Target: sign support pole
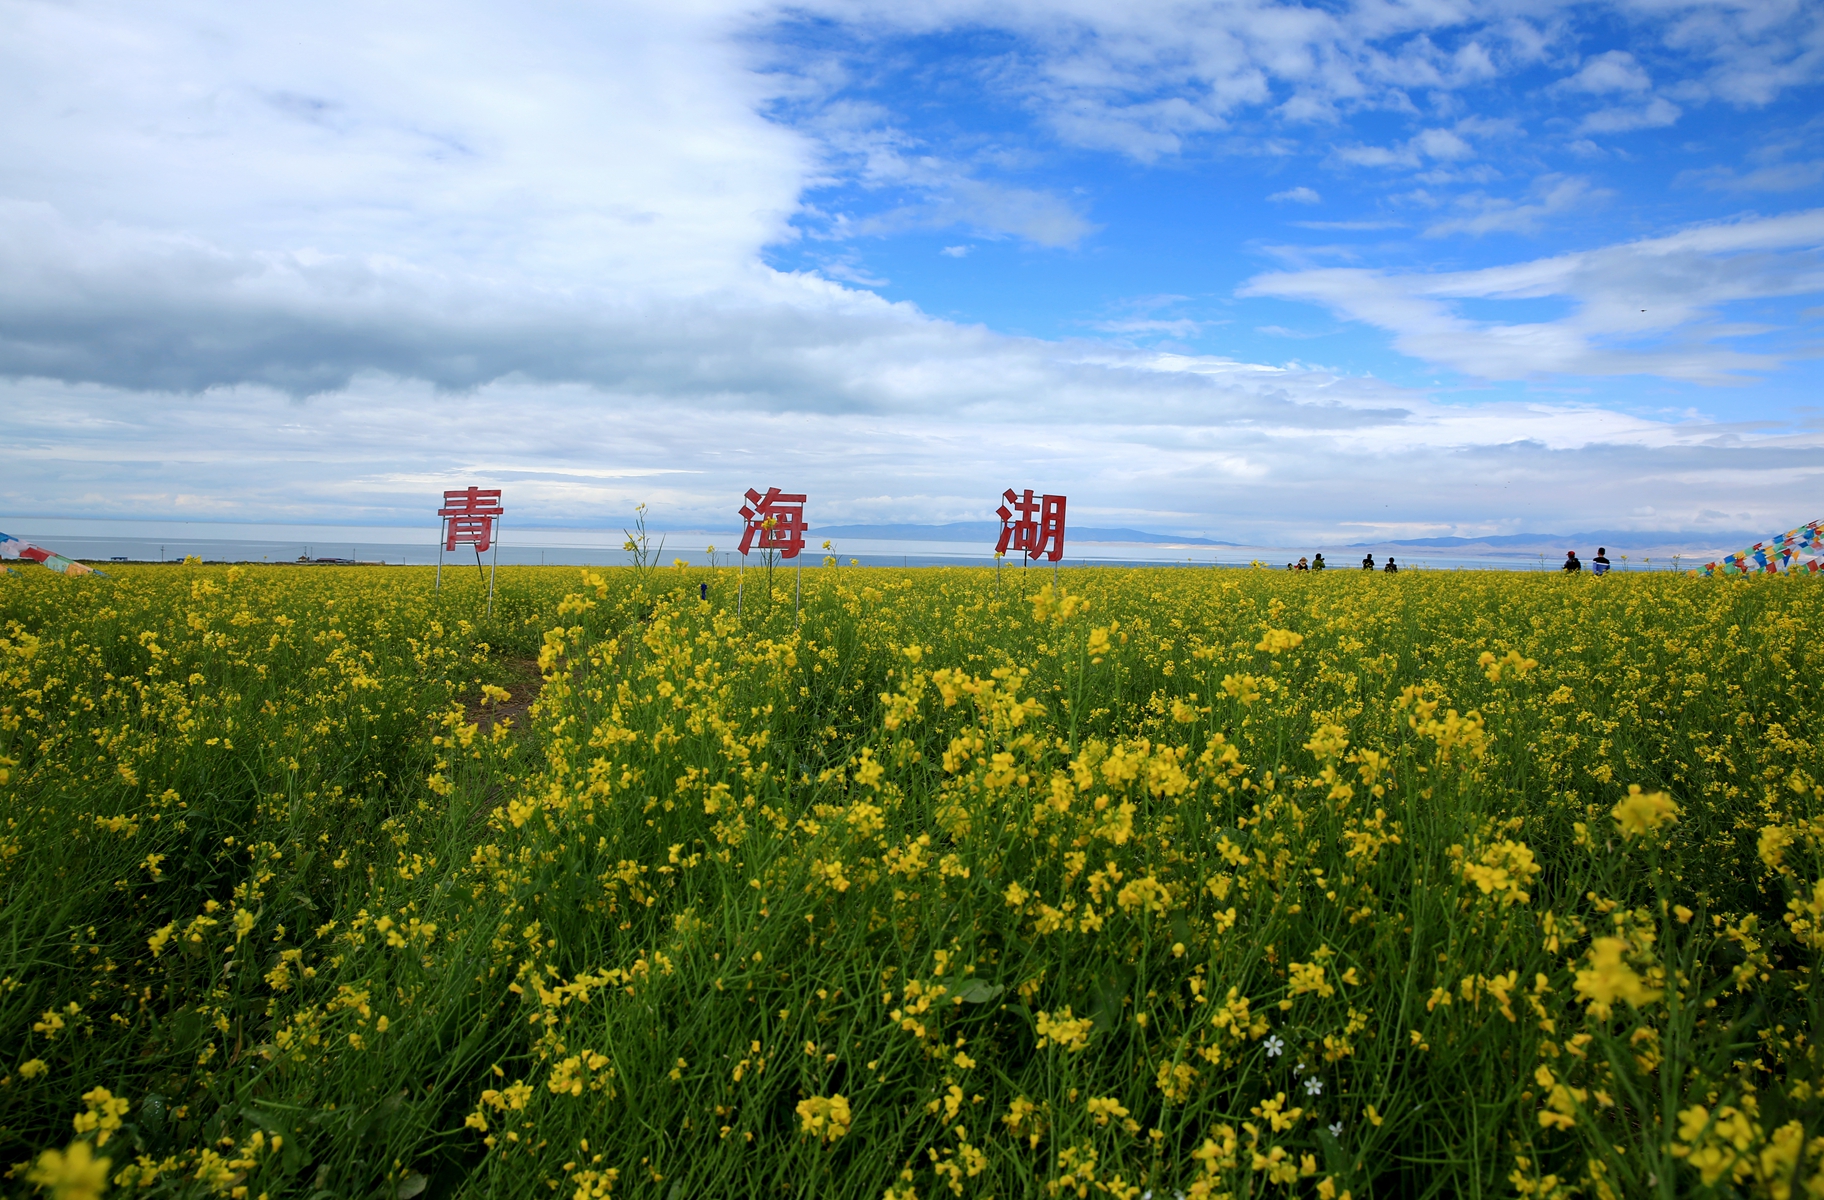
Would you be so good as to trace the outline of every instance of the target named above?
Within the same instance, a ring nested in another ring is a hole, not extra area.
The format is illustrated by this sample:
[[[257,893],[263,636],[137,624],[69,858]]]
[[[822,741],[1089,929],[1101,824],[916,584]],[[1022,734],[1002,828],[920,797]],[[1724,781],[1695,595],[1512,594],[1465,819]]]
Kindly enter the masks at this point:
[[[445,539],[445,528],[448,519],[443,517],[440,521],[440,533],[438,545],[438,554],[436,578],[434,590],[440,591]]]
[[[491,618],[495,587],[495,575],[497,571],[499,541],[498,537],[499,523],[496,527],[496,536],[493,542],[493,558],[489,573],[489,584],[487,613]]]

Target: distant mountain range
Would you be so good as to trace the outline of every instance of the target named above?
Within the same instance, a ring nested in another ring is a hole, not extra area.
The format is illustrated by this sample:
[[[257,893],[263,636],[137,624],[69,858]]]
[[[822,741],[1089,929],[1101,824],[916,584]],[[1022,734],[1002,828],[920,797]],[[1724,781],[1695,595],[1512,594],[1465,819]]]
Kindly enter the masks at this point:
[[[962,522],[936,525],[896,524],[823,526],[812,530],[811,539],[814,543],[826,537],[849,537],[879,540],[943,542],[995,542],[1001,527],[997,522]],[[1072,542],[1100,542],[1213,546],[1236,546],[1240,543],[1203,538],[1153,533],[1125,528],[1080,527],[1067,524],[1067,539]]]
[[[1451,536],[1363,541],[1340,546],[1346,549],[1398,547],[1411,549],[1517,551],[1576,548],[1580,553],[1593,553],[1598,544],[1614,550],[1740,547],[1767,537],[1768,533],[1754,535],[1736,532],[1597,531],[1570,533],[1526,533],[1482,536]],[[823,526],[810,531],[813,545],[825,538],[849,538],[902,542],[974,543],[992,545],[1001,530],[997,521],[926,524],[858,524]],[[1243,547],[1263,544],[1230,541],[1121,528],[1067,526],[1067,537],[1071,543],[1113,543],[1215,547]],[[1310,545],[1336,547],[1340,544],[1322,539],[1308,541]]]
[[[1638,531],[1616,531],[1612,530],[1569,534],[1533,533],[1471,537],[1453,536],[1350,543],[1350,548],[1393,546],[1452,549],[1480,546],[1511,549],[1550,547],[1587,551],[1599,545],[1620,549],[1693,547],[1746,546],[1770,534],[1751,535],[1742,533]]]

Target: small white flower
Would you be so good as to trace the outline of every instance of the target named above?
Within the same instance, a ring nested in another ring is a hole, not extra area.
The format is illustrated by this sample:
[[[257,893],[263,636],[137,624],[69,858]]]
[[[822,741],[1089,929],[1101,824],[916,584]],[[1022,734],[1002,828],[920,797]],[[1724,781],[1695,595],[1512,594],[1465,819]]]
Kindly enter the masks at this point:
[[[1315,1077],[1306,1080],[1304,1086],[1308,1095],[1313,1096],[1321,1095],[1323,1089],[1323,1085],[1321,1081]]]
[[[1343,1128],[1343,1124],[1339,1121],[1329,1125],[1329,1131],[1334,1138],[1340,1138]]]
[[[1301,1061],[1294,1066],[1294,1074],[1302,1074],[1305,1069],[1305,1064]]]
[[[1275,1057],[1281,1054],[1284,1049],[1284,1041],[1275,1035],[1267,1038],[1265,1043],[1266,1051],[1270,1057]]]

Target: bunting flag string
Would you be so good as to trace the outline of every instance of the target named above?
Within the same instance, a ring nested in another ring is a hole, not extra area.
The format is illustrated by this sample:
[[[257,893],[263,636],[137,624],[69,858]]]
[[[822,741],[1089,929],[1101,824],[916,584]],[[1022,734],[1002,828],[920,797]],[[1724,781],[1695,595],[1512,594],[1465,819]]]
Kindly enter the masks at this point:
[[[92,574],[107,578],[107,573],[6,534],[0,532],[0,558],[18,558],[36,562],[50,570],[70,576],[76,576]],[[7,573],[18,574],[9,567]]]
[[[1824,519],[1819,519],[1694,570],[1690,574],[1704,577],[1741,574],[1802,572],[1815,574],[1824,569],[1824,557],[1819,554],[1824,548]]]

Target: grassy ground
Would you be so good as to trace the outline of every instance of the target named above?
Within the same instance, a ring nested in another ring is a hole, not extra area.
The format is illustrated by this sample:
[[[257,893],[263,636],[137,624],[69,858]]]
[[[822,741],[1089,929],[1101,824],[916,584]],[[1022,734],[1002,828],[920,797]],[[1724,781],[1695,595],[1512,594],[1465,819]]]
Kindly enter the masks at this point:
[[[0,1152],[14,1190],[316,1196],[599,1195],[1682,1195],[1824,1191],[1813,969],[1824,945],[1818,679],[1824,592],[1806,580],[1700,581],[1668,576],[1070,571],[1058,595],[1008,571],[809,570],[799,617],[788,578],[748,571],[736,617],[733,573],[508,569],[491,618],[472,579],[433,592],[424,569],[124,568],[113,581],[27,573],[0,586],[1,1021]]]

